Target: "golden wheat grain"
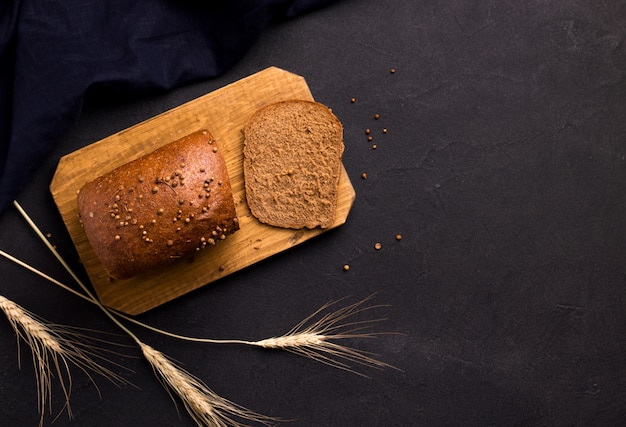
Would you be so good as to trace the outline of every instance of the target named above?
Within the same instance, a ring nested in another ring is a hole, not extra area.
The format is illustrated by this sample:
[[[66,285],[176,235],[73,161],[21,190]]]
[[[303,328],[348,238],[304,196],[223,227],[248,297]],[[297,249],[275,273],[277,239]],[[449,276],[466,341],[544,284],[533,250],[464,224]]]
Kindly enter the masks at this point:
[[[181,399],[189,413],[199,426],[232,426],[236,427],[243,426],[237,419],[257,422],[268,426],[280,420],[255,413],[235,403],[221,397],[208,388],[202,381],[177,366],[162,353],[143,343],[138,343],[145,357],[154,369],[155,373],[168,391],[173,391]]]
[[[385,368],[396,368],[377,359],[374,354],[339,344],[332,341],[351,339],[369,339],[386,333],[365,331],[375,323],[385,320],[380,318],[360,320],[356,319],[361,313],[373,309],[383,307],[382,305],[364,305],[373,298],[373,295],[364,299],[331,312],[321,315],[324,311],[342,300],[339,300],[325,304],[289,331],[284,335],[250,343],[265,348],[286,350],[359,375],[366,376],[353,368],[352,363],[380,369]]]
[[[100,394],[91,373],[96,373],[106,378],[117,385],[128,383],[124,378],[97,362],[96,359],[106,360],[84,336],[69,328],[47,323],[35,315],[29,312],[14,302],[0,295],[0,308],[4,313],[15,331],[18,338],[18,358],[20,338],[27,343],[31,350],[37,387],[38,410],[40,414],[40,424],[42,426],[47,405],[52,412],[51,402],[52,392],[52,378],[56,376],[64,396],[64,404],[58,415],[65,410],[70,418],[72,418],[70,399],[72,384],[70,365],[74,365],[86,374]]]

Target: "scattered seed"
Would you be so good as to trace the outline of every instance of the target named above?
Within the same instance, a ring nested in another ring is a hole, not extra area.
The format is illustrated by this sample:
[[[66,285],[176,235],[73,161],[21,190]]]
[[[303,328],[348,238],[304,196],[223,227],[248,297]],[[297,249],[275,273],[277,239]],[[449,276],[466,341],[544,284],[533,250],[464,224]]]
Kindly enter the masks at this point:
[[[212,151],[214,152],[212,153],[216,153],[218,151],[217,147],[213,147]]]
[[[375,144],[373,144],[372,147],[372,149],[375,149],[373,150],[377,149],[377,145]]]
[[[366,179],[367,177],[367,175],[364,171],[361,175],[362,180],[363,179]]]
[[[374,115],[374,119],[377,120],[380,118],[380,113],[379,115],[378,113]]]
[[[381,243],[377,242],[375,245],[375,249],[378,250],[380,250],[382,246]]]
[[[174,243],[173,240],[169,240],[166,242],[167,246],[171,247],[172,246],[173,246]]]
[[[351,98],[351,103],[355,103],[356,102],[356,98],[352,97],[354,98]]]
[[[114,237],[116,241],[117,241],[121,240],[121,236],[119,235],[115,235],[115,237]]]
[[[373,137],[372,136],[368,136],[367,140],[371,142],[373,139]]]
[[[372,132],[371,131],[370,129],[366,129],[365,132],[366,135],[368,135]]]
[[[383,134],[386,134],[387,132],[387,128],[383,128],[382,131]]]
[[[351,267],[347,264],[344,264],[343,269],[344,271],[348,271],[350,268]]]
[[[158,187],[156,186],[152,188],[152,193],[157,193],[158,191]]]
[[[398,242],[399,241],[402,239],[402,235],[400,234],[396,234],[395,238]]]
[[[396,70],[395,68],[391,68],[390,71],[391,74],[393,74],[397,71]]]

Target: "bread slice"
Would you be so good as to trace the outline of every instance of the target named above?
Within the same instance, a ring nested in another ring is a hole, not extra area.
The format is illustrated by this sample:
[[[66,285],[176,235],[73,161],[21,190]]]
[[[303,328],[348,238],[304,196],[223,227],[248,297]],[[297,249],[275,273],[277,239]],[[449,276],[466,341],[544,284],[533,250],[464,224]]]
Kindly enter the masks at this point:
[[[252,116],[244,127],[244,176],[247,201],[252,213],[260,222],[280,227],[297,229],[318,227],[327,228],[333,225],[337,202],[338,186],[342,164],[342,156],[344,149],[342,124],[329,108],[320,103],[301,100],[292,100],[274,103],[263,107]]]

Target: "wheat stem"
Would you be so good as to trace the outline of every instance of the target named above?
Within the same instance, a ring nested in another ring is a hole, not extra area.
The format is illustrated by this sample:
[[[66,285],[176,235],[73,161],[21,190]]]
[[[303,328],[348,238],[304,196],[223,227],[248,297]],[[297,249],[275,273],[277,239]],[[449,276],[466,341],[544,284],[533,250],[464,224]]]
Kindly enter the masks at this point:
[[[364,307],[364,304],[372,299],[373,294],[357,303],[342,308],[334,312],[328,313],[307,328],[304,326],[316,316],[340,301],[329,302],[321,307],[290,330],[279,343],[281,344],[271,348],[283,348],[287,350],[289,341],[295,343],[293,335],[302,334],[300,341],[305,337],[307,332],[313,332],[319,337],[324,334],[323,341],[351,338],[371,338],[382,333],[355,334],[356,329],[352,330],[353,334],[348,334],[345,330],[348,326],[357,326],[356,322],[346,323],[339,323],[367,310],[383,307],[379,305]],[[111,317],[111,310],[103,306],[80,279],[45,236],[39,228],[16,200],[13,204],[26,221],[80,287],[86,292],[88,296],[83,295],[53,279],[32,267],[11,257],[14,261],[56,284],[90,302],[99,306]],[[173,333],[151,326],[113,310],[115,315],[150,330],[170,337],[188,341],[216,344],[235,344],[250,345],[269,348],[269,344],[278,338],[271,338],[266,340],[254,341],[231,339],[215,339],[191,337]],[[358,322],[366,327],[385,319],[377,319]],[[338,329],[345,329],[339,334],[328,334]],[[301,344],[293,347],[302,348]],[[0,254],[5,255],[1,250]],[[116,318],[114,321],[119,324]]]
[[[83,298],[97,305],[121,328],[139,343],[139,339],[123,325],[115,316],[119,317],[152,331],[174,338],[194,342],[216,344],[237,344],[285,350],[342,369],[362,375],[350,366],[350,362],[374,368],[396,368],[376,359],[376,355],[337,344],[335,341],[349,339],[370,339],[387,333],[361,332],[386,319],[374,319],[359,321],[348,321],[363,312],[382,307],[378,305],[364,306],[374,297],[372,295],[358,302],[325,314],[313,323],[314,318],[340,301],[329,302],[321,307],[282,336],[256,341],[229,339],[222,340],[206,338],[191,337],[173,333],[154,327],[104,307],[79,278],[20,205],[14,200],[15,206],[31,227],[88,296]],[[43,273],[37,272],[43,277],[48,278]],[[31,271],[38,271],[28,265]],[[63,285],[63,289],[72,289]],[[53,279],[53,283],[59,283]]]

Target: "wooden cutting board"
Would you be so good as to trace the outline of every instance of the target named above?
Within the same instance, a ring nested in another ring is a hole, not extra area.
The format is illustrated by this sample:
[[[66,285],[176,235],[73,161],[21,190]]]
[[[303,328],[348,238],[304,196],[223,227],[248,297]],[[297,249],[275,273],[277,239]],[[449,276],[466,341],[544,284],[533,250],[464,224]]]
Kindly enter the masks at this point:
[[[50,186],[54,200],[98,296],[104,305],[128,314],[137,315],[305,241],[330,229],[296,230],[279,228],[262,224],[251,215],[245,199],[243,169],[243,127],[248,118],[259,108],[272,102],[291,99],[314,100],[303,77],[277,68],[271,67],[101,140],[61,158]],[[77,191],[87,182],[119,166],[154,150],[187,134],[204,128],[209,129],[217,139],[228,168],[241,229],[216,246],[201,252],[193,262],[184,261],[126,280],[111,281],[93,251],[80,224],[77,207]],[[330,230],[345,223],[356,195],[346,171],[342,167],[336,220]]]

